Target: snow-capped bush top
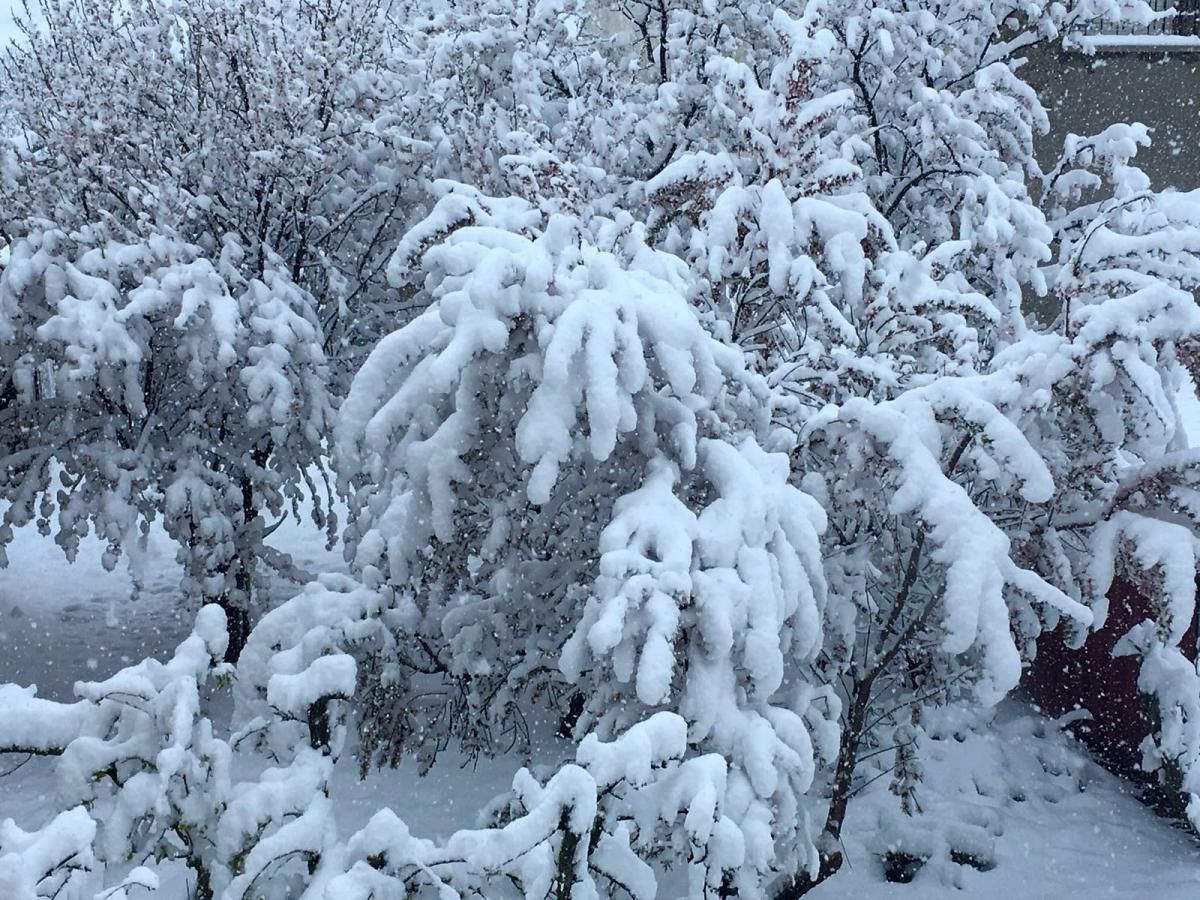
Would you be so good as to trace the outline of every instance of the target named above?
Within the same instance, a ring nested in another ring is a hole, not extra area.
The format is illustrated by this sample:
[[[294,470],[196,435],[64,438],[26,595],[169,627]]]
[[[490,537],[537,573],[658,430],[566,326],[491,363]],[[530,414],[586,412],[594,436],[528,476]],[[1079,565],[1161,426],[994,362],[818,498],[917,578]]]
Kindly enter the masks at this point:
[[[0,895],[9,900],[43,900],[64,886],[75,869],[89,869],[95,861],[92,845],[97,825],[82,805],[57,814],[49,823],[34,832],[25,832],[11,819],[0,820]]]
[[[482,443],[483,408],[512,396],[527,395],[526,409],[515,416],[515,445],[530,503],[548,503],[564,464],[608,460],[619,440],[631,440],[646,448],[656,445],[686,470],[694,467],[700,432],[720,430],[714,415],[731,383],[741,376],[741,356],[708,336],[685,301],[680,262],[638,246],[635,229],[614,222],[608,233],[619,236],[606,251],[590,244],[569,220],[553,218],[537,236],[528,236],[532,208],[516,200],[493,212],[509,227],[459,224],[476,217],[465,213],[462,187],[446,193],[426,225],[401,245],[401,254],[426,241],[425,234],[449,232],[443,241],[424,252],[422,265],[432,306],[414,322],[382,340],[360,372],[343,407],[335,434],[340,471],[405,505],[408,525],[392,538],[415,550],[428,534],[450,541],[459,483],[472,477],[461,460]],[[481,381],[479,370],[486,357],[505,358],[505,364]],[[409,553],[393,543],[388,556],[393,567],[403,567]]]
[[[1,414],[26,417],[29,428],[0,430],[0,451],[9,462],[0,473],[0,492],[9,502],[0,531],[0,565],[12,525],[23,525],[36,516],[45,528],[57,510],[57,540],[71,556],[91,526],[109,546],[104,562],[111,567],[123,551],[135,558],[147,521],[164,512],[167,532],[179,541],[190,592],[212,598],[234,588],[235,543],[256,530],[246,516],[296,505],[311,464],[320,454],[331,412],[327,368],[314,298],[294,282],[282,260],[268,253],[259,277],[244,278],[238,264],[247,251],[230,235],[212,259],[197,246],[163,233],[135,243],[110,239],[107,226],[93,226],[70,233],[48,227],[18,239],[0,276],[0,333],[0,366],[12,374],[12,388]],[[59,493],[54,465],[73,490]]]

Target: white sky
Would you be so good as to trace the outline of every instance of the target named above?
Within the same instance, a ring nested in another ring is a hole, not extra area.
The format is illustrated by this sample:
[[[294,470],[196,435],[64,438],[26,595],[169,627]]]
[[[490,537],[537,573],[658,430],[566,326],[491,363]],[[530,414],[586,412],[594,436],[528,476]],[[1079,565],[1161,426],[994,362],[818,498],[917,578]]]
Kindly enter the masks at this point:
[[[19,8],[19,0],[0,0],[0,41],[5,41],[13,35],[14,31],[12,27],[12,10]]]

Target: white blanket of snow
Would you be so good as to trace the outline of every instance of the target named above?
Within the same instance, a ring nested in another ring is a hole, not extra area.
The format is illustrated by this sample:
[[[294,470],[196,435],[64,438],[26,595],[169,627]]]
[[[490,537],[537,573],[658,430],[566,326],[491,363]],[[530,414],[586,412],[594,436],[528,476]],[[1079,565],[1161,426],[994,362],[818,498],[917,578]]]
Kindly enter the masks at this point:
[[[896,805],[883,777],[855,802],[847,824],[848,867],[812,894],[815,900],[862,898],[970,898],[1006,900],[1079,897],[1170,900],[1200,897],[1200,844],[1132,799],[1122,782],[1097,767],[1043,720],[1012,702],[1003,708],[989,730],[933,741],[919,798],[929,818],[917,838],[933,856],[911,885],[883,882],[874,837],[882,817]],[[100,544],[86,543],[75,565],[67,564],[53,541],[24,528],[10,549],[11,568],[0,571],[0,682],[37,683],[40,695],[69,700],[75,679],[98,679],[145,655],[164,657],[191,629],[191,614],[176,609],[178,571],[171,542],[161,533],[152,534],[145,593],[131,601],[125,571],[105,572],[100,565]],[[487,759],[472,767],[448,755],[427,777],[418,777],[411,766],[357,782],[352,759],[344,761],[334,793],[341,833],[349,834],[382,805],[391,805],[418,835],[441,836],[474,824],[477,809],[508,787],[517,762]],[[53,760],[35,759],[0,780],[0,820],[10,817],[28,828],[49,819],[54,790]],[[306,568],[338,566],[338,554],[325,551],[315,528],[286,525],[275,540]],[[975,849],[995,859],[995,868],[984,872],[949,861],[950,847]],[[179,870],[165,872],[158,897],[181,900],[187,895]],[[87,898],[99,886],[79,881],[74,896]],[[21,759],[0,758],[1,774]]]
[[[989,730],[933,742],[924,784],[917,791],[928,820],[916,838],[922,852],[933,852],[930,861],[909,885],[884,883],[872,838],[880,819],[897,806],[881,778],[877,789],[853,802],[846,826],[849,866],[810,895],[815,900],[964,897],[974,900],[1058,900],[1062,898],[1113,898],[1171,900],[1200,897],[1200,842],[1137,802],[1124,782],[1097,766],[1048,722],[1017,701],[1004,703]],[[950,847],[993,858],[996,867],[986,872],[949,861]]]

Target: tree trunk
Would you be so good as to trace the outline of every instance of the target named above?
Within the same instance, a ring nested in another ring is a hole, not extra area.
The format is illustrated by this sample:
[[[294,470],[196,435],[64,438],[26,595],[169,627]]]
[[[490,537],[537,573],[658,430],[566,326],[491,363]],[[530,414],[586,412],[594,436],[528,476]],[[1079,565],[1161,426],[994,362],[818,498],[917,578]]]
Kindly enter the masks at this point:
[[[329,711],[330,697],[321,697],[308,707],[309,745],[314,749],[329,751],[331,747],[332,733],[332,724]]]
[[[222,598],[219,603],[226,613],[229,639],[224,662],[236,663],[245,647],[251,628],[250,606],[254,590],[254,574],[257,563],[257,553],[262,541],[262,528],[254,482],[247,470],[243,469],[240,480],[242,523],[236,537],[237,542],[233,592]],[[271,455],[272,444],[268,441],[252,450],[251,459],[257,470],[265,467]]]
[[[224,610],[227,619],[228,643],[224,658],[226,663],[236,663],[245,647],[251,629],[250,620],[250,613],[241,597],[234,597],[227,594],[217,600],[218,605]],[[238,583],[243,579],[240,571],[236,574]],[[239,583],[239,594],[241,588]],[[248,594],[243,595],[248,598]]]
[[[253,581],[257,544],[252,533],[257,522],[257,512],[253,482],[244,474],[240,481],[242,500],[242,522],[235,539],[237,543],[234,563],[234,589],[225,593],[217,602],[226,613],[229,640],[224,659],[227,663],[236,663],[244,649],[251,628],[250,615],[250,605],[254,587]],[[255,462],[260,462],[256,451]]]
[[[557,731],[558,736],[567,739],[573,738],[576,727],[584,711],[586,702],[583,694],[579,692],[573,692],[570,696],[566,710],[562,713]]]
[[[878,657],[870,667],[856,677],[850,697],[846,723],[841,739],[827,818],[819,840],[819,866],[815,877],[806,872],[792,876],[776,894],[774,900],[797,900],[840,870],[845,858],[839,849],[842,829],[853,787],[853,781],[875,683],[913,638],[934,610],[936,598],[930,598],[917,610],[911,609],[912,590],[917,581],[922,554],[927,534],[925,524],[918,527],[905,567],[904,574],[892,611],[880,632]],[[954,473],[973,437],[969,431],[961,439],[951,455],[946,471],[948,476]],[[906,625],[902,623],[905,612],[915,612],[914,616]],[[884,647],[889,637],[894,638],[890,647]]]
[[[559,826],[562,833],[562,839],[557,856],[555,875],[552,888],[554,900],[571,900],[575,883],[575,857],[581,841],[580,835],[574,832],[570,827],[571,808],[564,808],[561,815]]]
[[[208,871],[200,860],[190,856],[188,864],[196,874],[195,890],[192,895],[193,900],[215,900]]]
[[[842,734],[826,821],[818,841],[819,849],[819,866],[815,877],[805,872],[792,876],[776,894],[774,900],[797,900],[839,871],[845,859],[839,848],[842,829],[852,790],[862,736],[874,678],[870,677],[857,683],[851,697],[847,721]]]

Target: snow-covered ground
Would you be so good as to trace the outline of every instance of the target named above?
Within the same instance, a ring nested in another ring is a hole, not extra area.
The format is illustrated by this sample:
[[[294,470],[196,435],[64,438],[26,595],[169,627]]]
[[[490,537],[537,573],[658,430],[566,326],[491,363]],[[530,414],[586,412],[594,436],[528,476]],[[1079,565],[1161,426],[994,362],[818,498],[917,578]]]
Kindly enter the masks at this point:
[[[872,836],[896,805],[882,778],[876,790],[853,805],[847,822],[849,867],[811,895],[817,900],[850,900],[854,898],[900,898],[967,897],[982,900],[1056,900],[1060,898],[1144,898],[1179,900],[1200,896],[1200,845],[1192,836],[1155,815],[1133,797],[1127,784],[1099,767],[1048,721],[1018,702],[1006,702],[988,728],[931,742],[924,782],[917,793],[926,815],[908,837],[913,853],[931,858],[910,884],[883,883],[877,845]],[[986,871],[951,860],[951,851],[972,856]]]
[[[931,858],[910,885],[883,882],[877,835],[895,805],[883,777],[855,801],[847,826],[848,867],[812,895],[817,900],[861,898],[1031,898],[1100,897],[1181,900],[1200,897],[1200,844],[1138,803],[1120,780],[1101,770],[1048,722],[1012,701],[986,727],[942,727],[940,740],[932,741],[919,798],[925,815],[905,838],[914,853]],[[10,549],[11,567],[0,572],[0,682],[37,683],[41,695],[66,700],[76,679],[98,679],[147,654],[163,657],[191,630],[191,614],[178,606],[173,544],[161,533],[152,534],[145,591],[133,600],[125,571],[104,572],[98,543],[85,544],[75,565],[67,564],[51,540],[25,528]],[[477,811],[509,784],[515,764],[510,760],[482,760],[473,766],[449,753],[429,775],[420,778],[411,766],[358,781],[353,760],[345,760],[337,777],[338,830],[349,834],[381,806],[392,806],[418,835],[441,836],[474,824]],[[35,759],[0,779],[0,820],[11,817],[27,827],[48,819],[55,787],[53,760]],[[338,554],[324,550],[322,538],[310,525],[286,525],[275,538],[304,568],[337,567]],[[187,896],[180,870],[166,873],[158,896],[178,900]],[[0,774],[22,761],[0,757]]]

